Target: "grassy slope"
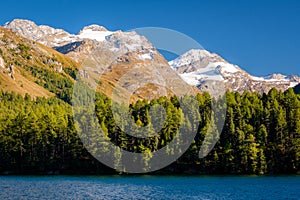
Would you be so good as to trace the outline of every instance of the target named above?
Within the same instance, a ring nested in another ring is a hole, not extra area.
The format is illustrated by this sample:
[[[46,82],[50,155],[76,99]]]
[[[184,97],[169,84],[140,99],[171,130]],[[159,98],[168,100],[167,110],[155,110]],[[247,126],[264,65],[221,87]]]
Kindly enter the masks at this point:
[[[0,27],[0,59],[4,59],[5,67],[0,69],[0,90],[9,91],[13,91],[24,96],[27,93],[34,97],[41,96],[45,97],[56,96],[68,102],[69,102],[75,77],[78,70],[82,66],[68,56],[60,53],[53,49],[31,40],[18,35],[6,28]],[[111,65],[109,70],[102,74],[101,79],[97,73],[91,73],[89,78],[82,78],[88,83],[94,82],[98,83],[97,91],[111,97],[115,94],[114,99],[116,100],[129,98],[129,102],[134,102],[140,99],[151,99],[166,95],[169,96],[175,95],[168,89],[151,83],[140,87],[132,94],[127,88],[118,86],[119,80],[126,74],[132,70],[134,66],[141,66],[139,70],[148,76],[148,82],[153,78],[154,68],[150,66],[159,64],[167,68],[167,64],[162,56],[157,56],[156,60],[147,62],[136,59],[134,55],[124,55],[132,62],[117,62]],[[181,85],[182,79],[172,77],[172,82],[167,82],[167,86],[177,85]],[[129,86],[145,80],[143,79],[139,80],[137,76],[128,82]],[[12,78],[10,66],[14,66],[14,71]],[[182,87],[182,90],[184,91],[188,88]],[[104,52],[100,52],[102,57]],[[76,54],[77,57],[82,54]],[[101,65],[100,62],[95,65]],[[95,66],[92,62],[91,66]],[[185,85],[189,88],[191,86]]]
[[[4,67],[0,68],[0,90],[9,91],[14,91],[24,96],[27,93],[34,97],[39,96],[47,97],[56,95],[64,89],[64,84],[68,83],[69,84],[75,81],[72,77],[76,72],[80,65],[66,56],[54,50],[43,45],[25,38],[17,35],[6,28],[0,27],[0,56],[4,62]],[[13,72],[12,74],[11,66],[13,66]]]

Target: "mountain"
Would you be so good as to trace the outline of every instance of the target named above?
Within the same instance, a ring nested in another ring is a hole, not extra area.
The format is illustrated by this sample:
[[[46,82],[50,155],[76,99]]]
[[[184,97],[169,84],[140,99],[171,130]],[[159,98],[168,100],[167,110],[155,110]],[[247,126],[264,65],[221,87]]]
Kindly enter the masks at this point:
[[[272,74],[264,77],[260,77],[254,76],[248,73],[236,65],[232,64],[228,62],[220,56],[214,53],[204,50],[199,49],[197,50],[194,49],[187,52],[175,59],[169,62],[169,64],[173,69],[179,73],[183,80],[184,80],[191,85],[197,87],[201,90],[209,90],[210,84],[208,84],[212,81],[216,81],[223,85],[227,89],[231,91],[236,91],[241,92],[246,91],[263,93],[267,93],[270,89],[274,87],[278,89],[283,91],[300,83],[300,77],[295,75],[287,76],[280,74]]]
[[[34,97],[42,97],[57,96],[67,101],[70,99],[71,90],[74,82],[74,74],[80,65],[68,57],[52,49],[41,44],[21,36],[17,35],[7,28],[0,27],[0,89],[3,91],[11,92],[13,91],[24,96],[27,93]]]
[[[50,47],[61,46],[68,43],[77,41],[77,37],[74,35],[70,34],[65,31],[61,29],[56,29],[49,26],[41,25],[39,26],[30,20],[16,19],[14,21],[8,22],[4,25],[5,28],[9,28],[10,29],[14,32],[29,39],[36,41]]]
[[[195,89],[182,80],[178,74],[172,70],[166,60],[146,38],[134,32],[113,31],[109,31],[102,26],[96,25],[85,26],[77,35],[68,33],[61,29],[55,29],[51,27],[42,25],[38,26],[33,21],[17,19],[5,24],[5,27],[10,29],[17,34],[48,46],[64,54],[75,61],[80,63],[82,66],[79,70],[79,74],[91,85],[96,88],[101,92],[109,96],[115,95],[117,99],[131,98],[131,101],[144,98],[149,99],[160,97],[160,96],[183,95]]]
[[[230,63],[216,53],[212,53],[206,50],[196,49],[191,50],[185,53],[174,60],[167,62],[166,60],[146,38],[140,35],[135,32],[111,31],[102,26],[96,25],[90,25],[85,27],[77,34],[71,34],[62,29],[57,29],[43,25],[37,25],[33,22],[28,20],[17,19],[5,24],[5,27],[10,29],[18,35],[43,44],[65,55],[81,65],[78,69],[79,75],[94,88],[110,97],[113,96],[118,99],[126,99],[131,98],[130,102],[142,98],[150,99],[165,95],[168,96],[175,94],[182,95],[188,92],[194,92],[196,87],[201,91],[210,91],[218,94],[220,87],[227,90],[241,92],[246,91],[263,93],[267,93],[270,89],[274,87],[280,90],[285,90],[300,83],[300,78],[295,75],[287,76],[280,74],[272,74],[267,76],[261,77],[254,76],[248,73],[238,66]]]

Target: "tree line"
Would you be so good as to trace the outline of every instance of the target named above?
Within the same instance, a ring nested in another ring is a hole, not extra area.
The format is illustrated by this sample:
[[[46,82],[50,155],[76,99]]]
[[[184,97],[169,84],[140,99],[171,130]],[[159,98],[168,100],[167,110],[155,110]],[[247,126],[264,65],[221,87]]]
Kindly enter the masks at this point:
[[[120,128],[120,122],[124,117],[122,112],[113,112],[112,100],[97,92],[95,96],[82,95],[81,99],[89,98],[95,102],[95,109],[86,109],[83,104],[81,111],[73,114],[72,106],[57,97],[32,99],[28,94],[23,97],[14,93],[0,92],[0,173],[33,174],[58,173],[67,174],[98,174],[117,173],[116,171],[98,162],[85,148],[79,135],[86,132],[88,137],[95,137],[100,134],[95,131],[98,125],[101,129],[103,134],[114,144],[125,150],[133,152],[155,152],[169,144],[182,128],[188,132],[196,132],[196,136],[187,150],[182,156],[169,166],[154,173],[182,173],[205,174],[264,174],[299,173],[300,169],[300,96],[294,93],[292,89],[283,92],[273,89],[267,94],[226,92],[226,109],[224,126],[220,133],[217,127],[211,126],[212,118],[211,102],[216,100],[207,93],[198,94],[194,97],[163,97],[150,101],[138,101],[129,106],[119,105],[118,110],[129,110],[131,120],[139,127],[147,126],[153,132],[158,132],[149,138],[137,138],[128,134],[124,131],[130,122],[124,122]],[[199,152],[202,146],[211,145],[204,142],[204,137],[217,137],[220,135],[216,144],[207,156],[199,159]],[[159,130],[155,130],[156,120],[150,116],[156,116],[164,122]],[[115,155],[115,165],[122,165],[122,155]],[[90,151],[97,153],[102,146],[96,145]],[[181,107],[188,103],[193,108],[186,111]],[[145,164],[151,161],[151,156],[144,159]],[[160,111],[162,106],[166,114]],[[175,153],[170,150],[170,155]],[[196,98],[196,102],[191,101]],[[94,112],[96,117],[92,117]]]

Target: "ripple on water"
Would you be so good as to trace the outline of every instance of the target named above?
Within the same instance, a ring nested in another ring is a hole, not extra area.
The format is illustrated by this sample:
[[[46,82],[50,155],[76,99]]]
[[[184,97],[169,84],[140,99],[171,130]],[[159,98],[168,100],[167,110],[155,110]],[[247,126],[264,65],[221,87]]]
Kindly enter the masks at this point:
[[[298,199],[300,196],[300,176],[275,177],[249,177],[245,176],[237,177],[198,176],[194,177],[172,176],[112,176],[90,177],[54,176],[37,177],[23,176],[9,176],[5,177],[0,177],[0,199],[63,199],[187,199],[281,199]]]

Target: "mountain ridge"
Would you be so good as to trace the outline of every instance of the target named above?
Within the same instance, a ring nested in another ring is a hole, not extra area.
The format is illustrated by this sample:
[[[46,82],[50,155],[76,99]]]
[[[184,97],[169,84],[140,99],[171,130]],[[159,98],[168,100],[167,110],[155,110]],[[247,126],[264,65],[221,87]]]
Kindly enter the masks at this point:
[[[81,69],[78,70],[81,77],[90,85],[110,97],[114,94],[122,99],[129,98],[131,102],[140,99],[149,99],[157,98],[161,96],[171,96],[176,95],[181,96],[195,89],[183,81],[176,72],[171,69],[165,59],[145,37],[140,35],[135,32],[109,31],[102,26],[96,25],[85,26],[78,35],[74,35],[54,29],[50,29],[46,26],[39,26],[34,23],[27,20],[16,20],[6,24],[6,28],[9,28],[18,34],[41,43],[62,53],[81,64]],[[39,36],[33,36],[36,32]]]
[[[207,90],[207,83],[210,81],[218,81],[223,84],[227,90],[241,92],[248,91],[252,92],[267,93],[273,86],[280,90],[285,90],[296,85],[300,82],[300,77],[294,75],[272,74],[265,76],[260,77],[251,75],[240,67],[236,65],[230,63],[220,56],[214,53],[211,53],[206,50],[200,49],[197,50],[193,49],[175,59],[169,62],[170,67],[178,72],[183,79],[191,85],[198,87],[201,90]]]
[[[74,81],[72,76],[79,67],[79,64],[68,57],[48,47],[21,36],[17,35],[9,29],[1,27],[0,28],[0,87],[2,91],[10,92],[14,91],[23,96],[27,93],[34,97],[44,97],[57,96],[62,98],[67,90],[71,88],[71,86]]]
[[[62,53],[81,64],[93,63],[93,67],[89,66],[89,70],[83,69],[79,69],[79,74],[96,79],[97,75],[104,74],[105,79],[104,83],[100,88],[101,91],[106,91],[106,87],[110,89],[113,82],[115,86],[122,76],[117,75],[106,69],[114,69],[123,75],[134,69],[134,65],[140,65],[145,67],[140,73],[148,74],[146,80],[151,81],[157,77],[153,74],[149,74],[147,68],[157,70],[163,67],[159,72],[163,77],[167,79],[167,86],[171,88],[178,84],[182,88],[190,88],[184,84],[186,83],[192,87],[196,87],[201,91],[211,91],[216,89],[210,86],[210,82],[219,82],[216,84],[222,84],[226,90],[241,92],[248,91],[252,92],[267,93],[270,89],[274,87],[280,90],[285,90],[300,83],[300,77],[293,75],[271,74],[259,77],[250,74],[237,65],[231,64],[219,55],[203,49],[193,49],[168,62],[165,59],[155,47],[143,36],[139,35],[135,32],[111,31],[102,26],[94,24],[83,27],[77,35],[68,33],[62,29],[57,29],[44,25],[37,25],[33,22],[28,20],[17,19],[5,24],[5,27],[11,29],[12,31],[25,37],[41,43]],[[128,95],[136,91],[126,91],[122,85],[123,89],[118,93],[124,92]],[[165,84],[164,81],[155,81],[161,85]],[[93,54],[98,58],[96,60],[91,58]],[[171,72],[168,68],[172,68],[176,73]],[[150,98],[151,94],[148,93],[145,97]],[[171,75],[174,81],[167,77]],[[131,82],[131,84],[140,84]],[[178,93],[182,94],[183,90]]]

